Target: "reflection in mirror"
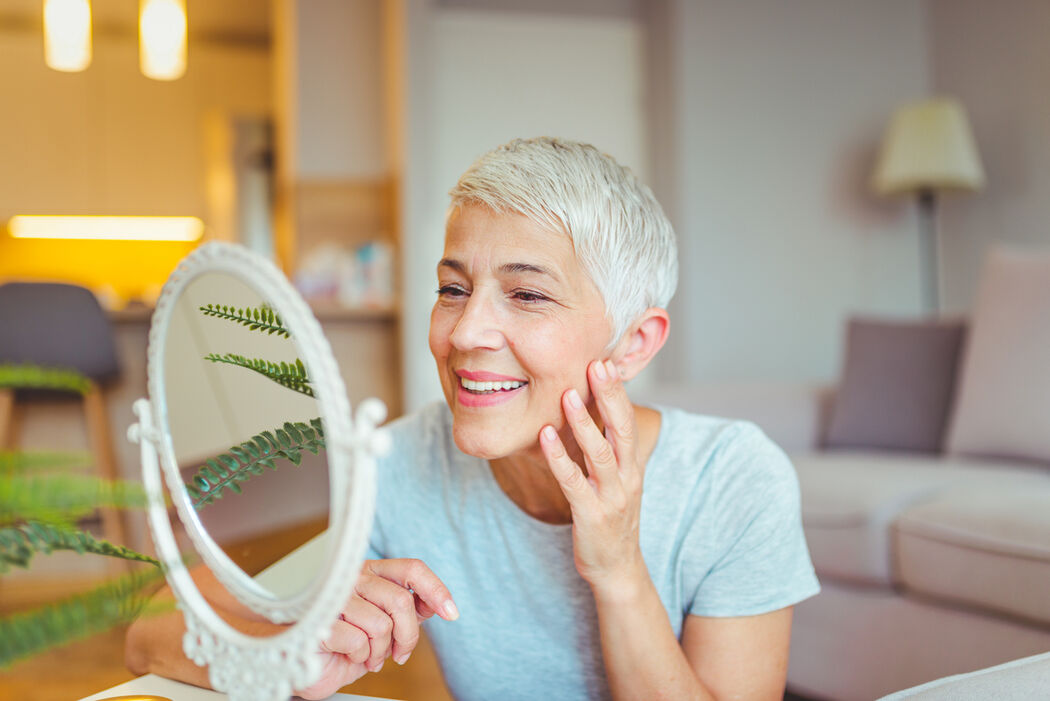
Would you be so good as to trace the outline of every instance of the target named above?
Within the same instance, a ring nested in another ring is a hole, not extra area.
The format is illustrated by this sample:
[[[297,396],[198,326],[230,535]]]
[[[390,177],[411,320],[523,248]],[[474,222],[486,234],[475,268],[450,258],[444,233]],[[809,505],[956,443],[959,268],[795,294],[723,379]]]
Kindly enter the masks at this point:
[[[329,483],[321,413],[293,334],[264,296],[233,275],[211,272],[192,279],[174,305],[163,354],[168,419],[175,458],[188,495],[205,531],[235,565],[251,577],[328,528]],[[299,567],[276,583],[268,582],[269,593],[279,600],[302,592],[319,572]]]

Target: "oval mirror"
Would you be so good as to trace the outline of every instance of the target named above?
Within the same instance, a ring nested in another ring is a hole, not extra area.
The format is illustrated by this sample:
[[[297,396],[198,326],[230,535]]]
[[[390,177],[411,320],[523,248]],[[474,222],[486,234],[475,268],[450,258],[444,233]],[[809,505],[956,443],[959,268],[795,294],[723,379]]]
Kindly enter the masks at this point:
[[[234,699],[284,699],[319,678],[321,657],[315,653],[354,586],[366,550],[375,499],[374,458],[384,447],[385,433],[377,427],[386,413],[378,399],[362,402],[354,419],[331,350],[307,305],[272,262],[240,246],[208,242],[183,260],[165,285],[152,320],[148,353],[149,399],[136,402],[137,423],[128,434],[140,443],[151,533],[186,622],[183,651],[197,664],[208,666],[211,685]],[[202,560],[231,595],[272,622],[290,624],[274,636],[253,638],[230,627],[202,597],[185,565],[196,557]]]
[[[173,457],[204,539],[210,543],[201,551],[247,575],[239,578],[243,586],[255,588],[250,578],[327,529],[329,506],[329,475],[321,412],[296,339],[294,325],[274,311],[274,303],[242,279],[226,273],[204,273],[188,283],[174,303],[163,348],[166,410]],[[257,590],[260,595],[289,600],[305,591],[319,573],[320,560],[314,560],[309,568],[298,568],[276,584],[280,591]]]

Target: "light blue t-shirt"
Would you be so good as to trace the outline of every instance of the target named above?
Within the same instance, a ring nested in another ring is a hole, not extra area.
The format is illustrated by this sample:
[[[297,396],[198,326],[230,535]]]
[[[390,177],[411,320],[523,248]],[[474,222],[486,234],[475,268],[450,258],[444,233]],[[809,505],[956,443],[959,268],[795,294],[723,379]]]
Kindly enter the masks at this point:
[[[451,693],[459,700],[562,699],[601,699],[609,697],[593,597],[574,567],[571,526],[544,524],[521,511],[499,487],[486,461],[460,452],[452,438],[451,413],[443,402],[391,423],[393,451],[379,462],[376,518],[370,543],[370,558],[419,557],[448,587],[462,615],[453,623],[434,617],[425,624]],[[663,407],[660,434],[645,471],[640,528],[641,551],[677,637],[688,614],[717,617],[755,615],[790,606],[819,591],[802,531],[797,480],[794,469],[782,451],[753,424],[691,414]]]

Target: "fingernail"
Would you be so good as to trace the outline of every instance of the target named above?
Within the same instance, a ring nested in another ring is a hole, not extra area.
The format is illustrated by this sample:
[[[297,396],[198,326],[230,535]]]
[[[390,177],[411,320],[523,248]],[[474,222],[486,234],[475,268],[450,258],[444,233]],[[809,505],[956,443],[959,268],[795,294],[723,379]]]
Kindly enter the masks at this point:
[[[399,655],[393,658],[395,662],[399,665],[404,665],[410,657],[411,652],[406,652]]]
[[[616,367],[612,360],[607,360],[606,365],[607,371],[610,377],[616,377],[618,374]]]
[[[456,620],[459,616],[459,612],[456,606],[452,600],[448,600],[443,606],[443,610],[447,619],[450,620]]]
[[[552,442],[556,439],[556,431],[549,425],[544,427],[541,431],[545,440]]]
[[[608,375],[605,363],[603,362],[595,362],[594,372],[597,379],[603,382],[608,379]]]
[[[380,672],[384,665],[384,661],[381,661],[377,664],[373,665],[370,667],[366,665],[366,668],[370,671],[374,673]]]
[[[583,404],[581,399],[576,389],[571,389],[569,392],[569,399],[570,405],[574,408],[578,410],[583,408]]]

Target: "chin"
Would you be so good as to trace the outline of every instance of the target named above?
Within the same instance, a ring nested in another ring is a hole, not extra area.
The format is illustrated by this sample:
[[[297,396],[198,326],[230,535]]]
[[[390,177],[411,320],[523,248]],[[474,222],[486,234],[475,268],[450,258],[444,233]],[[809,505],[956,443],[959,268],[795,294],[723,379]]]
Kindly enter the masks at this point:
[[[506,432],[498,429],[492,430],[477,426],[463,426],[461,421],[455,420],[453,426],[453,439],[459,449],[466,454],[486,460],[493,460],[506,457],[529,446],[522,445],[523,441],[507,436]]]

